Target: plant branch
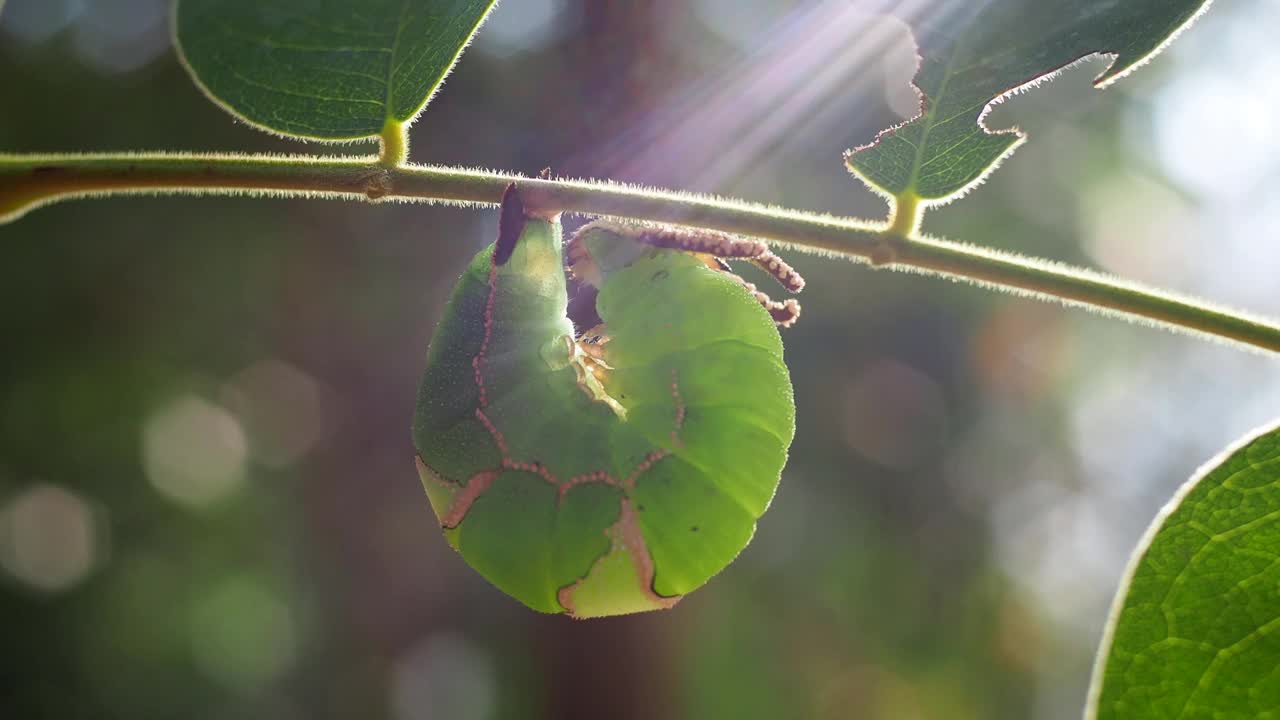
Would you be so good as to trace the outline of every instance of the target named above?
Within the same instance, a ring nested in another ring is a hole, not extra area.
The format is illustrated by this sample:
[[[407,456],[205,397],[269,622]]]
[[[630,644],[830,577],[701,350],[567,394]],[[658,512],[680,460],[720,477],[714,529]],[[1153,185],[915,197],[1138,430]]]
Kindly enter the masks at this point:
[[[1122,317],[1237,342],[1259,349],[1280,353],[1280,324],[1132,284],[1102,274],[947,241],[907,235],[901,227],[697,195],[600,182],[534,179],[485,171],[436,166],[385,164],[388,158],[242,155],[188,155],[158,153],[102,155],[0,155],[0,223],[14,219],[35,207],[68,198],[125,194],[202,194],[377,199],[496,205],[508,183],[518,182],[527,207],[542,211],[566,211],[668,223],[757,237],[792,247],[910,271],[918,271],[1083,307]],[[915,216],[915,211],[895,213],[899,219]]]

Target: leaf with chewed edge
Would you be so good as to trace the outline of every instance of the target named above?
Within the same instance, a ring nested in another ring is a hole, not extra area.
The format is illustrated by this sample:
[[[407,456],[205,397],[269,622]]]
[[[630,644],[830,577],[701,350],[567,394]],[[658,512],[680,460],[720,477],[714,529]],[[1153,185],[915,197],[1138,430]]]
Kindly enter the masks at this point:
[[[194,80],[215,102],[252,125],[280,134],[315,139],[341,141],[375,137],[389,124],[408,124],[425,107],[489,12],[496,0],[363,0],[357,3],[341,0],[179,0],[175,9],[174,25],[177,48]]]
[[[1099,88],[1130,72],[1159,51],[1209,5],[1209,0],[994,0],[990,2],[935,3],[930,12],[908,19],[919,47],[920,65],[914,82],[921,97],[921,113],[909,121],[880,133],[873,143],[847,152],[846,165],[874,190],[893,196],[911,196],[934,202],[956,198],[977,184],[1024,140],[1024,135],[1015,128],[990,132],[982,122],[991,103],[1029,85],[1033,85],[1074,62],[1096,54],[1115,55],[1114,63],[1094,81]]]
[[[1184,486],[1158,516],[1139,545],[1118,593],[1096,664],[1086,716],[1089,720],[1199,718],[1226,720],[1280,717],[1280,423],[1252,434],[1207,464]]]

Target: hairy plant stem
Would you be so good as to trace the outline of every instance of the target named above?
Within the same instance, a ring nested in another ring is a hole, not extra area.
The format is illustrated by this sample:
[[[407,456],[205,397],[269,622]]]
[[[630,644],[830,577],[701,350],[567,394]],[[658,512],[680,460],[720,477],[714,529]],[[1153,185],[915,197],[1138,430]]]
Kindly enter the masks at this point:
[[[836,255],[880,266],[939,275],[1187,331],[1200,333],[1273,352],[1280,352],[1280,324],[1122,281],[1102,274],[915,234],[919,207],[895,207],[895,222],[879,223],[821,215],[690,194],[599,182],[535,179],[477,170],[393,163],[399,152],[389,148],[381,157],[318,157],[310,156],[135,154],[93,155],[0,155],[0,223],[15,219],[34,207],[68,198],[128,194],[193,194],[390,199],[496,205],[508,183],[517,182],[527,207],[542,212],[565,211],[668,223],[757,237],[799,249]]]

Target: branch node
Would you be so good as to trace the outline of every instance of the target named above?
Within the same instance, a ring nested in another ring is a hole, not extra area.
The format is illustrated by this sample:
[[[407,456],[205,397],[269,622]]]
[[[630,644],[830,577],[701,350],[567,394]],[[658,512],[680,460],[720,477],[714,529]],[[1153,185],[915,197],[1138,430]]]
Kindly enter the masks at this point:
[[[903,241],[899,238],[891,235],[881,235],[874,240],[867,257],[871,265],[878,268],[896,263],[899,258],[899,243]]]
[[[376,201],[393,193],[393,175],[388,169],[372,169],[361,178],[361,190],[369,200]]]

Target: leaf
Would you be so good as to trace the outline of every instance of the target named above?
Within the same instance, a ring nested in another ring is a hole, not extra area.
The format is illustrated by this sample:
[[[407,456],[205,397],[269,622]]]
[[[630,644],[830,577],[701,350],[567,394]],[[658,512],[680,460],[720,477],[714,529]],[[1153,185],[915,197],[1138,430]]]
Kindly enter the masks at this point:
[[[1138,548],[1117,596],[1095,670],[1087,717],[1102,719],[1211,718],[1223,720],[1280,716],[1280,425],[1274,425],[1248,437],[1205,466],[1177,494],[1156,519]]]
[[[432,97],[496,0],[190,0],[178,0],[175,24],[178,50],[194,80],[218,104],[255,127],[288,135],[327,140],[351,140],[377,136],[388,122],[410,123]]]
[[[567,304],[559,222],[512,213],[513,190],[504,199],[498,242],[478,254],[461,278],[432,340],[418,399],[413,431],[420,477],[449,542],[491,583],[537,611],[592,617],[662,609],[708,581],[744,549],[775,492],[794,432],[794,401],[780,337],[770,314],[739,277],[713,269],[694,253],[648,248],[597,224],[579,233],[570,254],[576,276],[599,285],[596,307],[607,343],[575,342]]]
[[[1094,81],[1100,87],[1124,75],[1154,55],[1209,4],[1207,0],[994,0],[987,2],[934,3],[935,12],[918,20],[910,20],[922,60],[914,82],[922,97],[922,113],[903,124],[880,133],[872,144],[848,151],[846,165],[872,188],[893,196],[912,195],[928,200],[941,200],[962,194],[980,181],[1025,139],[1018,129],[988,131],[981,123],[988,104],[1040,80],[1076,61],[1097,53],[1116,54],[1113,64]]]

